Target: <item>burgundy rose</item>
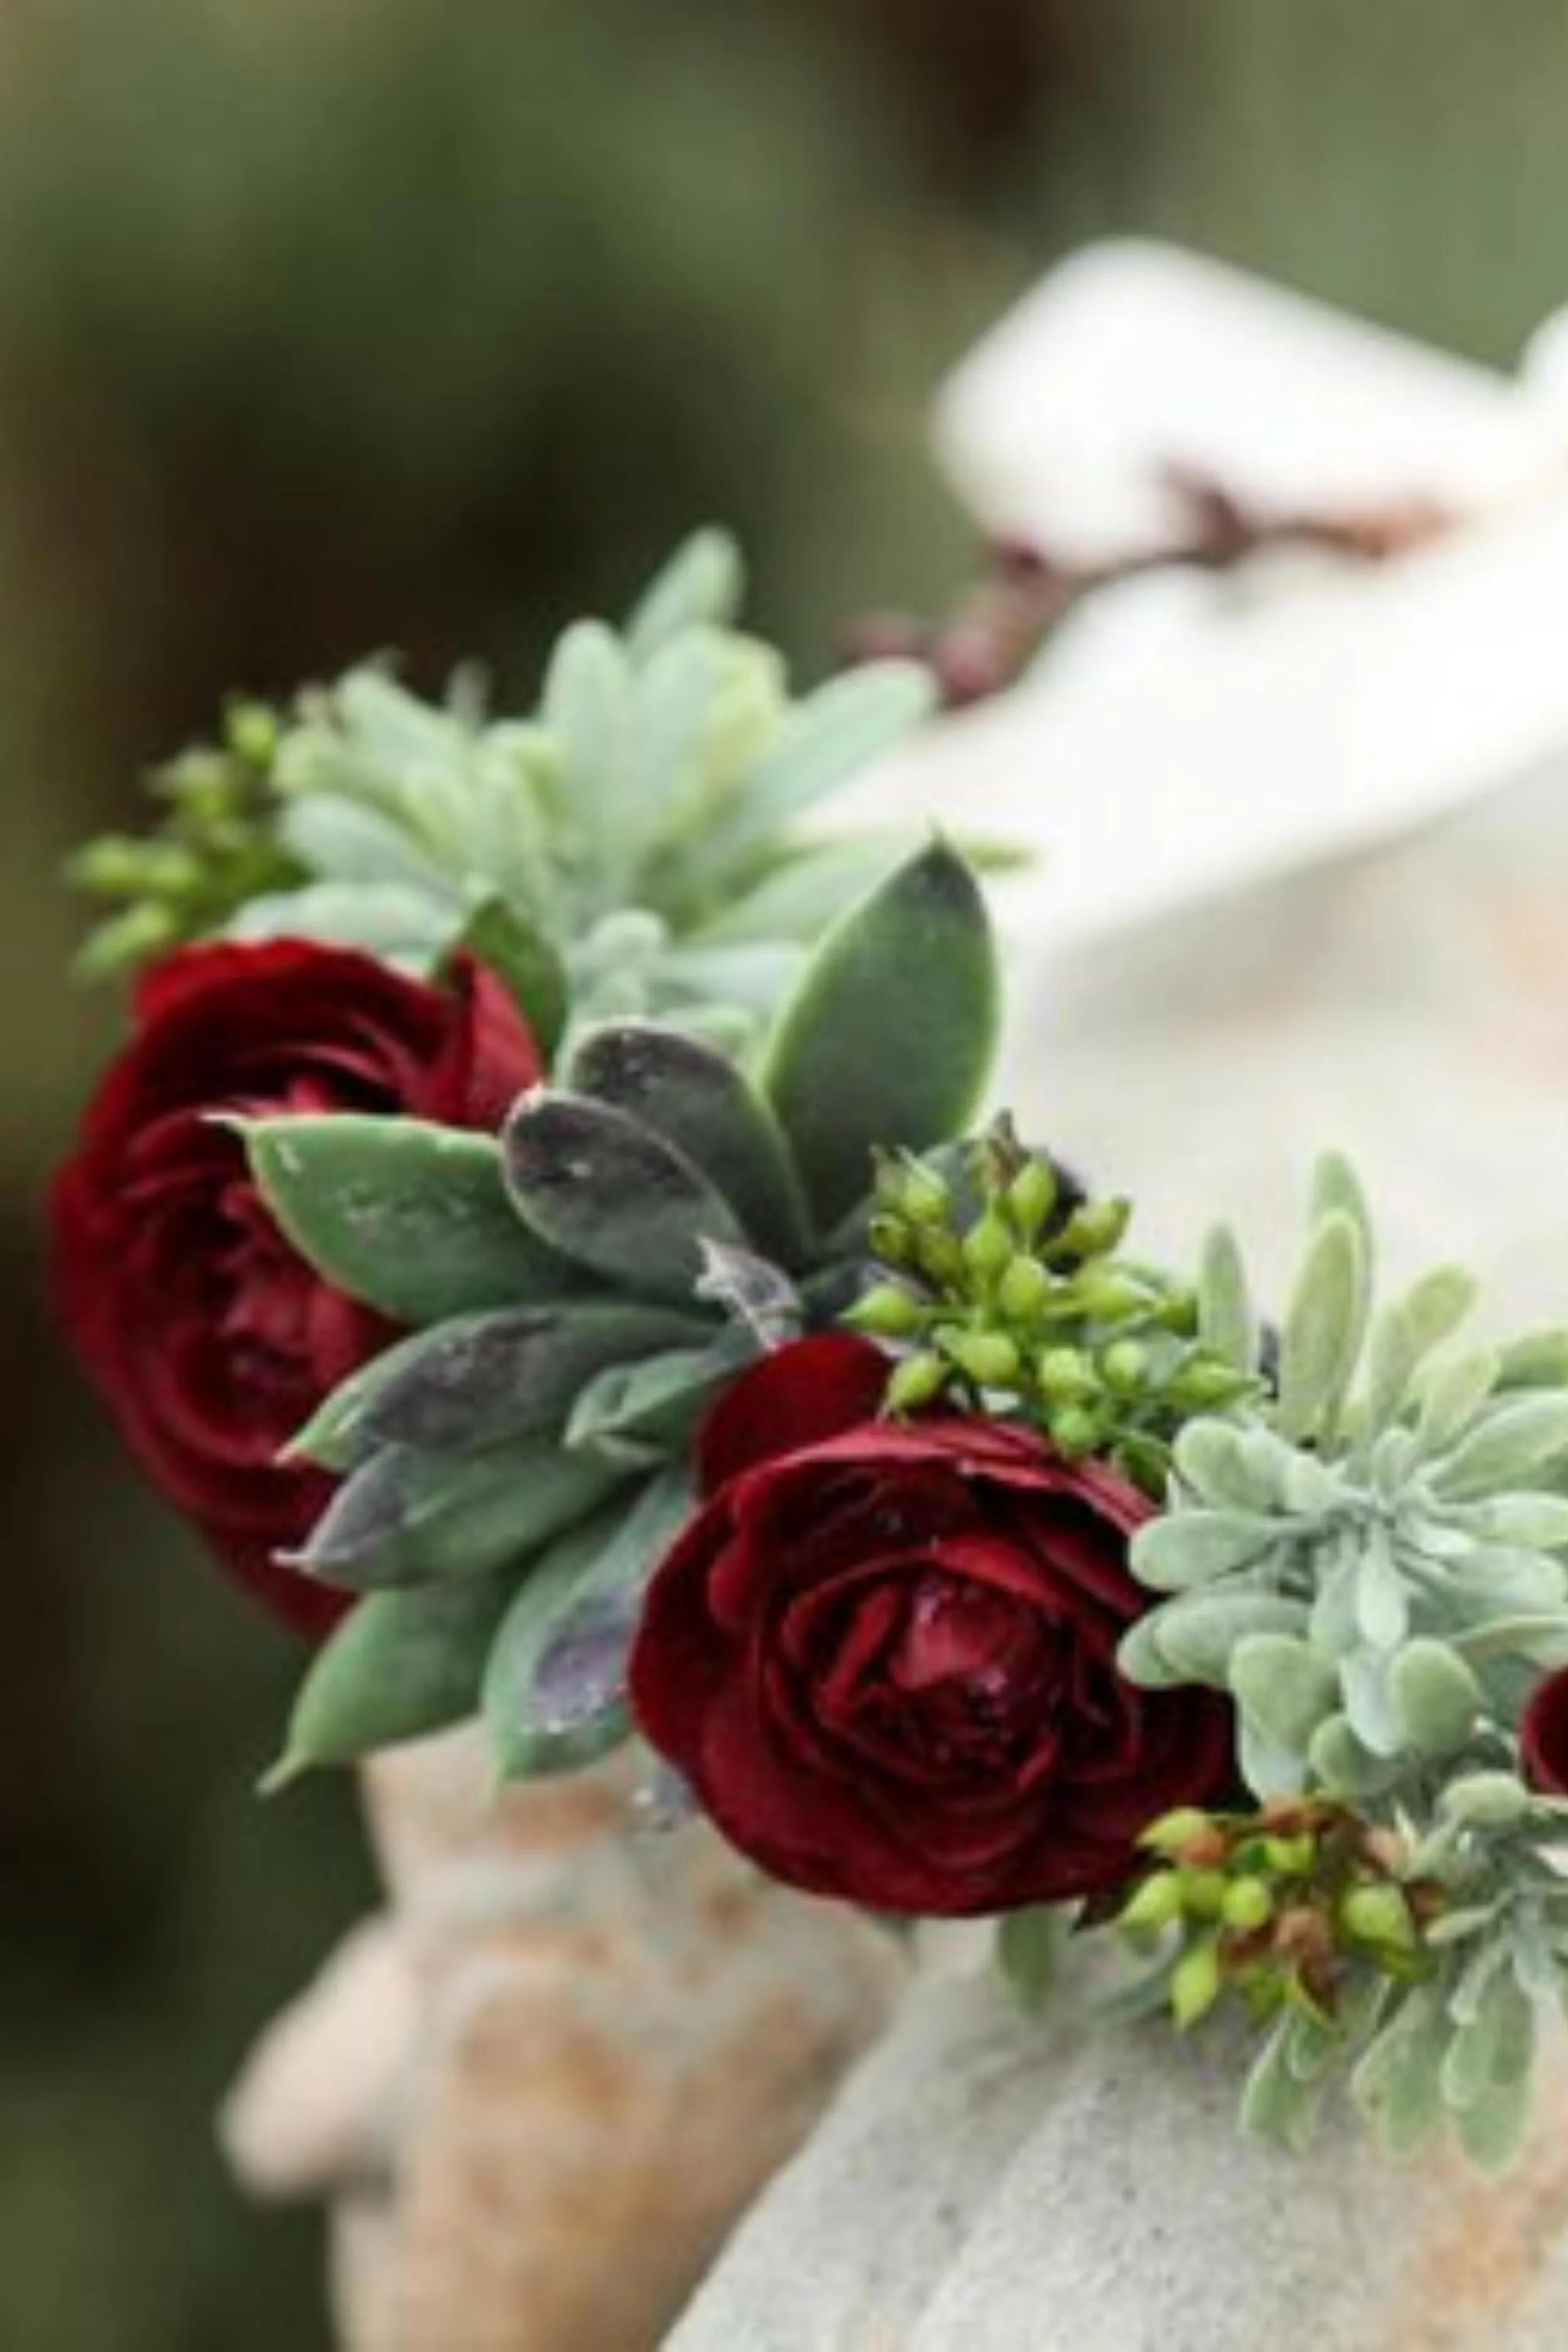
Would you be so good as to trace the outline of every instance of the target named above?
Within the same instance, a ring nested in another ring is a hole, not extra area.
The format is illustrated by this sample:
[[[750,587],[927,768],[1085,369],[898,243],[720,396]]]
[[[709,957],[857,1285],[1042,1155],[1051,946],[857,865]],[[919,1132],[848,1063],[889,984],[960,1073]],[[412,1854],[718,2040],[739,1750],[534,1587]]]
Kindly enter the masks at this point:
[[[655,1574],[631,1665],[632,1696],[640,1725],[733,1843],[781,1879],[888,1911],[962,1915],[1109,1891],[1131,1874],[1137,1834],[1167,1808],[1215,1798],[1234,1775],[1229,1703],[1205,1690],[1150,1694],[1125,1682],[1114,1664],[1118,1639],[1149,1603],[1126,1567],[1127,1538],[1152,1507],[1105,1466],[1062,1461],[1029,1431],[984,1419],[877,1420],[889,1365],[864,1340],[834,1335],[788,1346],[741,1378],[708,1421],[700,1465],[707,1502]]]
[[[1521,1726],[1521,1756],[1526,1778],[1537,1790],[1547,1795],[1568,1798],[1568,1667],[1552,1673],[1536,1687],[1528,1704]]]
[[[409,1113],[449,1124],[490,1129],[541,1070],[533,1040],[503,988],[479,967],[464,966],[449,990],[419,983],[358,952],[293,941],[193,946],[172,956],[144,977],[135,999],[133,1034],[87,1109],[76,1152],[57,1179],[51,1202],[56,1284],[71,1339],[144,1470],[198,1526],[228,1570],[300,1630],[323,1631],[346,1604],[271,1557],[301,1542],[331,1488],[323,1473],[275,1457],[332,1386],[386,1340],[388,1326],[322,1282],[284,1241],[249,1180],[240,1141],[209,1117],[215,1111]]]

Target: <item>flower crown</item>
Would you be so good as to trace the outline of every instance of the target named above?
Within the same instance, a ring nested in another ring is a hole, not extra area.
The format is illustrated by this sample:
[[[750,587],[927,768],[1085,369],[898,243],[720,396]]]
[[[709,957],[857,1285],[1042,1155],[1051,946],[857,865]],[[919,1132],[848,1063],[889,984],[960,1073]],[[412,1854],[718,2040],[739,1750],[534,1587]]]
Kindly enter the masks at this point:
[[[1296,2144],[1343,2078],[1393,2152],[1414,2151],[1448,2120],[1478,2164],[1506,2162],[1525,2123],[1536,2030],[1568,1979],[1568,1332],[1465,1343],[1471,1282],[1446,1267],[1374,1307],[1372,1218],[1343,1159],[1317,1167],[1300,1269],[1277,1327],[1256,1319],[1238,1245],[1222,1228],[1185,1271],[1133,1254],[1127,1201],[1094,1194],[1001,1116],[974,1128],[994,1045],[999,976],[980,888],[953,847],[806,836],[798,818],[931,708],[931,680],[914,665],[876,664],[792,702],[774,656],[735,630],[733,558],[712,535],[684,551],[623,633],[584,623],[563,638],[529,718],[429,707],[372,670],[282,716],[250,709],[164,776],[162,832],[86,852],[83,878],[123,902],[89,952],[96,968],[141,965],[132,1039],[100,1087],[53,1198],[58,1281],[68,1328],[140,1459],[233,1571],[291,1622],[321,1635],[271,1785],[479,1714],[505,1779],[577,1769],[640,1733],[666,1781],[776,1878],[889,1915],[995,1915],[1000,1961],[1032,1999],[1064,1928],[1101,1941],[1121,1998],[1164,2005],[1181,2030],[1230,2008],[1257,2042],[1242,2103],[1248,2129]]]

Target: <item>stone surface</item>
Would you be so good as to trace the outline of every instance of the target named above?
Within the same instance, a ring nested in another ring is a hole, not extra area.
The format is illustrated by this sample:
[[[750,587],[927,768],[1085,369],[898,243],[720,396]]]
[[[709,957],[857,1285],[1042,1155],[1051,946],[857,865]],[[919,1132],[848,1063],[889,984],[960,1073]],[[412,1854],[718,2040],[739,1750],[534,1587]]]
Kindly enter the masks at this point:
[[[492,1798],[481,1741],[467,1731],[379,1759],[367,1777],[373,1828],[392,1895],[387,1919],[361,1934],[258,2055],[231,2104],[226,2137],[248,2185],[263,2193],[321,2192],[335,2196],[333,2283],[344,2352],[647,2352],[684,2301],[739,2211],[802,2139],[847,2064],[880,2027],[904,1967],[890,1940],[852,1916],[763,1883],[699,1825],[665,1834],[637,1825],[627,1770],[595,1772]]]

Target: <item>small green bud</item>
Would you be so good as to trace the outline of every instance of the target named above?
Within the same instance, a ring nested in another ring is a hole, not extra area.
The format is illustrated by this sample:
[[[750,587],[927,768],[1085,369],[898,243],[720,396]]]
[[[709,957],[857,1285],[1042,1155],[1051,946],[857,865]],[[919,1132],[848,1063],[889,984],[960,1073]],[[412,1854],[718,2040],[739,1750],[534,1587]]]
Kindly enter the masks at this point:
[[[874,1215],[869,1221],[868,1230],[868,1245],[875,1257],[889,1266],[906,1265],[914,1255],[912,1237],[904,1221],[893,1213],[884,1212]]]
[[[1244,1933],[1253,1933],[1266,1925],[1273,1916],[1275,1906],[1272,1891],[1262,1879],[1245,1877],[1230,1882],[1226,1886],[1221,1907],[1221,1919],[1226,1927]]]
[[[1042,1396],[1051,1404],[1077,1402],[1096,1393],[1097,1382],[1089,1359],[1080,1349],[1062,1347],[1044,1350],[1036,1361],[1035,1377]]]
[[[1037,1259],[1025,1255],[1015,1255],[1001,1275],[995,1296],[998,1308],[1007,1319],[1026,1323],[1034,1319],[1051,1296],[1052,1283],[1048,1272]]]
[[[942,1228],[921,1226],[913,1231],[914,1257],[920,1271],[936,1284],[952,1285],[961,1282],[964,1273],[964,1262],[962,1245],[952,1233]]]
[[[921,1332],[928,1318],[928,1310],[911,1293],[889,1283],[877,1286],[864,1296],[844,1318],[856,1330],[879,1337],[900,1339]]]
[[[226,715],[224,732],[227,744],[233,751],[254,767],[269,771],[276,755],[280,733],[277,714],[264,704],[252,701],[242,701],[231,704]]]
[[[1096,1416],[1080,1405],[1068,1404],[1052,1412],[1047,1426],[1051,1441],[1060,1454],[1068,1461],[1080,1460],[1094,1454],[1101,1441],[1101,1426]]]
[[[1108,1255],[1118,1247],[1131,1222],[1131,1202],[1123,1197],[1084,1203],[1071,1214],[1055,1247],[1065,1255],[1085,1258]]]
[[[1116,1323],[1146,1311],[1150,1304],[1148,1294],[1142,1286],[1120,1275],[1089,1267],[1077,1276],[1072,1290],[1080,1312],[1094,1322]]]
[[[1179,1367],[1169,1383],[1167,1393],[1173,1402],[1184,1406],[1205,1408],[1231,1402],[1245,1391],[1246,1381],[1235,1368],[1205,1356],[1196,1356]]]
[[[949,1376],[949,1366],[940,1355],[923,1351],[910,1356],[897,1365],[889,1383],[886,1399],[888,1410],[895,1412],[913,1411],[933,1401],[945,1385]]]
[[[1058,1186],[1055,1173],[1047,1161],[1032,1157],[1013,1178],[1005,1190],[1005,1202],[1019,1233],[1029,1242],[1036,1237],[1057,1202]]]
[[[1126,1339],[1113,1343],[1103,1351],[1100,1360],[1100,1369],[1106,1385],[1119,1395],[1128,1396],[1136,1393],[1142,1384],[1148,1366],[1148,1351],[1136,1341]]]
[[[1163,1328],[1179,1337],[1192,1337],[1196,1335],[1199,1326],[1199,1307],[1195,1293],[1186,1289],[1178,1289],[1168,1294],[1161,1302],[1155,1318]]]
[[[949,1343],[948,1351],[966,1376],[981,1387],[1005,1388],[1016,1381],[1021,1361],[1016,1344],[1003,1333],[984,1331],[968,1331],[959,1334]]]
[[[1318,1842],[1308,1833],[1292,1837],[1271,1836],[1263,1840],[1263,1855],[1269,1875],[1277,1879],[1310,1878],[1318,1864]]]
[[[1387,1882],[1354,1886],[1344,1895],[1339,1907],[1340,1925],[1346,1936],[1358,1943],[1405,1951],[1415,1948],[1415,1934],[1407,1902],[1399,1887]]]
[[[1173,1925],[1183,1914],[1182,1894],[1175,1872],[1163,1869],[1145,1878],[1119,1913],[1117,1925],[1131,1930],[1155,1930]]]
[[[1137,1843],[1141,1847],[1163,1855],[1177,1855],[1198,1840],[1208,1838],[1216,1826],[1211,1816],[1200,1808],[1186,1806],[1174,1809],[1156,1818],[1139,1835]]]
[[[1015,1254],[1015,1244],[1005,1219],[995,1206],[989,1207],[965,1236],[963,1244],[964,1264],[974,1273],[986,1281],[999,1276],[1012,1263]]]
[[[1216,1868],[1183,1865],[1176,1873],[1184,1911],[1191,1917],[1212,1920],[1222,1916],[1229,1883],[1224,1872]]]
[[[1179,2029],[1185,2030],[1198,2022],[1219,1999],[1223,1980],[1216,1937],[1210,1936],[1194,1944],[1181,1957],[1171,1976],[1170,1995],[1173,2015]]]
[[[952,1213],[952,1193],[947,1182],[924,1162],[911,1161],[900,1163],[895,1171],[896,1190],[894,1200],[905,1217],[915,1225],[929,1227],[941,1225]]]

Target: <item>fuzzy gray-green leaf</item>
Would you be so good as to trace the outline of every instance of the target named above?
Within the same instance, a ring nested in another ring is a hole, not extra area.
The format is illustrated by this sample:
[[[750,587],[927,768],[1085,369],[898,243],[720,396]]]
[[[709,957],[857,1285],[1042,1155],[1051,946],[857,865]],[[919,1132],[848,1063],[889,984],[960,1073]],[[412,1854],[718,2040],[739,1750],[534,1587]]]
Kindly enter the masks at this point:
[[[1330,1430],[1354,1370],[1365,1323],[1369,1279],[1365,1251],[1357,1224],[1342,1209],[1331,1212],[1313,1232],[1285,1320],[1281,1338],[1277,1418],[1281,1433],[1298,1441]]]
[[[963,861],[939,842],[908,863],[828,932],[780,1017],[766,1053],[763,1087],[793,1149],[818,1225],[830,1227],[870,1188],[873,1148],[922,1150],[962,1134],[989,1071],[997,1019],[997,972],[994,943],[978,887]]]
[[[1201,1256],[1197,1287],[1200,1339],[1210,1351],[1240,1370],[1250,1374],[1257,1366],[1258,1331],[1243,1260],[1236,1235],[1227,1226],[1218,1226],[1206,1236]]]
[[[237,1120],[258,1190],[286,1236],[328,1282],[398,1322],[422,1327],[482,1307],[558,1296],[573,1279],[562,1258],[521,1223],[507,1200],[498,1144],[487,1137],[408,1118],[340,1113]]]
[[[1453,1754],[1467,1744],[1485,1704],[1482,1689],[1465,1660],[1448,1643],[1419,1636],[1404,1644],[1389,1669],[1390,1694],[1411,1748],[1423,1757],[1436,1759]]]
[[[745,583],[739,549],[728,532],[710,527],[695,531],[676,549],[641,595],[626,623],[623,640],[634,662],[640,665],[689,627],[729,625],[737,614]]]
[[[521,1215],[539,1239],[581,1267],[645,1297],[679,1302],[691,1299],[703,1269],[702,1243],[743,1244],[739,1220],[715,1185],[685,1154],[614,1105],[542,1088],[521,1101],[509,1121],[502,1139],[506,1181]]]
[[[1304,1757],[1318,1725],[1338,1706],[1338,1678],[1332,1668],[1297,1635],[1257,1631],[1239,1640],[1230,1660],[1229,1685],[1245,1716],[1270,1747],[1293,1756]]]
[[[1155,1591],[1184,1591],[1250,1566],[1264,1556],[1284,1530],[1280,1523],[1258,1514],[1193,1508],[1175,1512],[1147,1522],[1133,1538],[1129,1559],[1133,1572],[1140,1581]]]
[[[1454,1449],[1433,1467],[1433,1482],[1445,1496],[1458,1501],[1527,1486],[1568,1448],[1568,1394],[1543,1391],[1510,1395],[1478,1419]]]
[[[1367,1347],[1366,1416],[1368,1433],[1374,1436],[1395,1418],[1405,1400],[1412,1379],[1427,1355],[1457,1328],[1474,1303],[1475,1285],[1459,1267],[1439,1267],[1420,1277],[1404,1296],[1380,1313],[1372,1326]]]

